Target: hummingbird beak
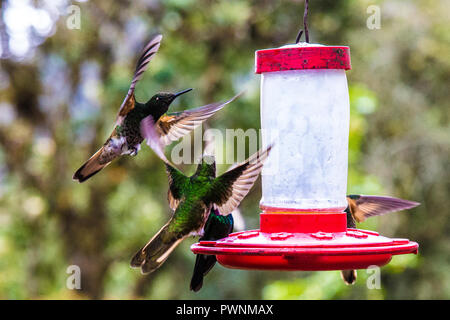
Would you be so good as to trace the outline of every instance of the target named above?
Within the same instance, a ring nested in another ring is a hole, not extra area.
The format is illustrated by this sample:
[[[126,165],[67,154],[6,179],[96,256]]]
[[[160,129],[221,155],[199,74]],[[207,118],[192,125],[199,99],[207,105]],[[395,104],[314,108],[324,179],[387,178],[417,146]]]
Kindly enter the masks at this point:
[[[173,100],[174,99],[183,94],[191,91],[192,90],[194,89],[190,88],[189,89],[183,90],[174,94],[173,96]]]

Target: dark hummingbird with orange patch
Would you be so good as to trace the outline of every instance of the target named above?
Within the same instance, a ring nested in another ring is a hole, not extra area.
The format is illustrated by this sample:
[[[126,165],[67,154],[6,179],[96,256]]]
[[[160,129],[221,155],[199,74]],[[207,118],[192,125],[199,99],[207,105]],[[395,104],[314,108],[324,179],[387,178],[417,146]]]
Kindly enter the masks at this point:
[[[236,98],[220,103],[214,103],[182,112],[167,113],[170,105],[179,96],[192,90],[188,89],[175,93],[167,93],[163,92],[155,94],[147,103],[141,103],[136,101],[134,93],[136,84],[141,78],[148,65],[158,50],[162,39],[162,35],[155,35],[145,47],[137,63],[131,85],[118,113],[113,131],[102,147],[85,163],[74,173],[73,178],[81,183],[93,176],[115,159],[123,155],[136,156],[140,148],[140,144],[145,140],[155,142],[164,146],[185,136],[203,122]],[[149,139],[150,134],[156,134],[159,139]],[[155,148],[151,146],[154,152],[162,148]]]
[[[347,215],[347,228],[356,228],[356,222],[361,222],[370,217],[377,216],[392,212],[413,208],[421,204],[420,203],[402,199],[392,197],[378,196],[352,195],[348,195],[347,198],[348,205],[345,211]],[[345,283],[349,285],[355,283],[357,275],[356,270],[341,270],[341,276]]]

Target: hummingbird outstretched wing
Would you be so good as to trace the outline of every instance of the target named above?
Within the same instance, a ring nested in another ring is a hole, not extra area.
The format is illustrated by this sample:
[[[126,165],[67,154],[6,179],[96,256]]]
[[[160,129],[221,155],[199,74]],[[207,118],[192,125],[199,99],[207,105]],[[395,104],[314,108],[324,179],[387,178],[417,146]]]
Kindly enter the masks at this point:
[[[271,144],[267,149],[258,151],[242,163],[224,173],[220,176],[214,179],[211,185],[210,191],[206,197],[208,201],[214,202],[221,215],[225,215],[230,214],[233,210],[237,208],[242,200],[247,194],[258,177],[262,169],[264,161],[266,160],[272,148]]]
[[[141,78],[147,67],[147,66],[158,50],[163,36],[159,34],[154,36],[144,48],[139,59],[137,63],[132,81],[130,87],[126,96],[119,110],[116,120],[116,125],[121,124],[126,115],[135,107],[135,100],[134,93],[136,84]]]
[[[391,212],[403,210],[412,208],[417,206],[421,203],[401,199],[392,197],[378,196],[352,195],[348,195],[347,200],[351,214],[357,222],[361,222],[369,217],[381,215]]]
[[[169,185],[168,196],[169,206],[172,210],[176,210],[177,207],[183,196],[183,191],[189,182],[189,177],[185,176],[181,171],[167,163],[166,164],[166,171],[168,175]]]
[[[167,145],[174,141],[178,140],[193,130],[204,121],[208,119],[218,111],[241,95],[240,93],[229,100],[224,102],[213,103],[200,107],[180,112],[168,113],[160,117],[157,123],[157,129],[163,145]]]
[[[357,222],[361,222],[369,217],[386,214],[386,213],[408,209],[418,206],[421,203],[391,197],[377,196],[347,195],[348,206],[345,211],[347,214],[347,228],[356,228],[355,219]],[[347,285],[351,285],[355,283],[357,276],[356,270],[341,270],[341,277]]]

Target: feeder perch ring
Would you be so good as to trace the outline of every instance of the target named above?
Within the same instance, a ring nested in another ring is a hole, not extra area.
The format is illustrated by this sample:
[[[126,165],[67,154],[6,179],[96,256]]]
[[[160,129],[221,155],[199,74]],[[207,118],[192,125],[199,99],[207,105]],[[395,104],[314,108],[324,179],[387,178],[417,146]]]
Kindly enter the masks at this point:
[[[201,241],[190,248],[195,254],[204,254],[215,255],[219,263],[228,268],[269,270],[293,270],[303,271],[326,270],[364,269],[373,265],[382,266],[388,263],[394,255],[413,253],[418,254],[418,244],[407,239],[389,238],[380,235],[376,232],[371,231],[347,228],[341,224],[336,224],[334,230],[306,232],[301,232],[322,225],[328,220],[334,223],[337,219],[346,222],[346,213],[340,214],[295,214],[298,224],[294,225],[298,228],[292,232],[272,232],[265,230],[254,230],[232,233],[227,238],[215,241]],[[292,214],[261,214],[261,219],[267,220],[261,226],[275,225],[284,219],[292,219]],[[316,215],[322,224],[310,225]],[[272,220],[273,224],[269,224]]]

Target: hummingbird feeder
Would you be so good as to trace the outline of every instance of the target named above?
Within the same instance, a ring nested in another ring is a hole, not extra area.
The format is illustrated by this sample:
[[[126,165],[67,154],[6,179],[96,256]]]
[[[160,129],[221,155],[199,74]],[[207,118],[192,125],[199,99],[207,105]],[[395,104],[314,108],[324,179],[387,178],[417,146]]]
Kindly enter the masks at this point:
[[[279,133],[273,148],[263,168],[260,229],[233,233],[227,237],[216,241],[201,241],[191,246],[191,250],[197,254],[215,255],[220,264],[228,268],[271,270],[330,270],[363,269],[373,265],[381,266],[388,263],[394,255],[418,252],[418,244],[405,239],[390,239],[372,231],[347,228],[347,217],[344,211],[347,206],[346,193],[347,187],[349,119],[349,97],[345,70],[351,69],[349,46],[326,46],[304,42],[272,49],[257,50],[255,55],[256,73],[261,75],[261,120],[263,144],[267,145],[274,141],[272,133]]]

